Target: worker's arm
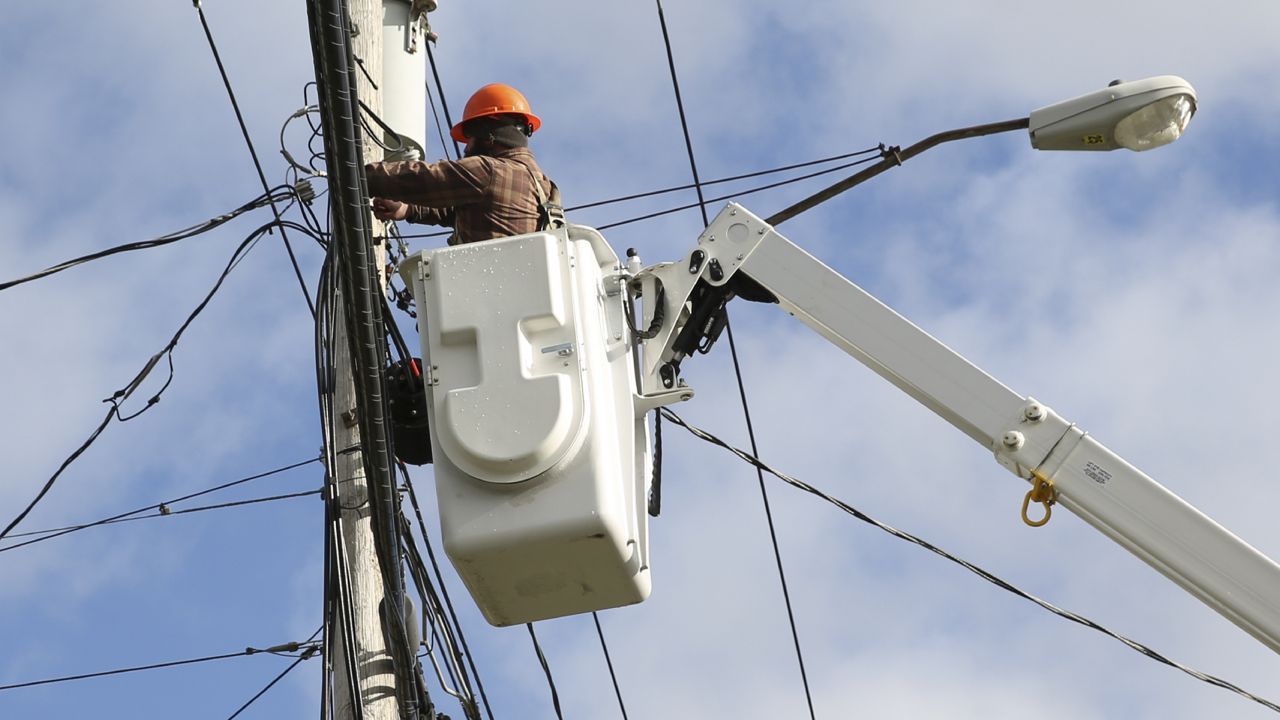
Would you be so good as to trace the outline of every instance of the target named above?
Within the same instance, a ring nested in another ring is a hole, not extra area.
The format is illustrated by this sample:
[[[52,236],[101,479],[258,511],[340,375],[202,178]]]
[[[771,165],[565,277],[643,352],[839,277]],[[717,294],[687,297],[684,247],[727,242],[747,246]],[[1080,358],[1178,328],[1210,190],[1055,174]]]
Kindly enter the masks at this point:
[[[367,164],[365,168],[369,194],[375,199],[374,212],[381,219],[404,219],[412,223],[454,227],[455,207],[480,202],[485,199],[492,176],[492,163],[477,156],[456,161],[444,161],[433,163],[406,161]],[[402,216],[400,202],[405,204]]]
[[[385,221],[396,221],[405,220],[412,223],[436,225],[454,227],[455,213],[453,208],[431,208],[418,205],[414,205],[383,197],[373,197],[372,202],[373,215],[378,219]]]
[[[434,163],[411,161],[372,163],[364,166],[370,197],[395,200],[424,208],[445,209],[482,202],[486,198],[493,176],[492,161],[482,157],[471,157],[456,161],[442,161]]]

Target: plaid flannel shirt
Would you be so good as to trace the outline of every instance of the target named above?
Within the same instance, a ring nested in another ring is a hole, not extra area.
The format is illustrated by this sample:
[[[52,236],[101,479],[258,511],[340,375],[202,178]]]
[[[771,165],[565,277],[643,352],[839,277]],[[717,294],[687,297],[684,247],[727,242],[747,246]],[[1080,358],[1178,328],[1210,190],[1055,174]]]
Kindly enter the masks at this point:
[[[369,195],[406,202],[409,206],[408,222],[454,227],[455,231],[448,244],[469,243],[537,231],[539,217],[537,193],[534,188],[534,176],[538,179],[547,198],[554,185],[542,172],[528,148],[503,149],[496,156],[475,156],[432,163],[413,161],[375,163],[365,166]]]

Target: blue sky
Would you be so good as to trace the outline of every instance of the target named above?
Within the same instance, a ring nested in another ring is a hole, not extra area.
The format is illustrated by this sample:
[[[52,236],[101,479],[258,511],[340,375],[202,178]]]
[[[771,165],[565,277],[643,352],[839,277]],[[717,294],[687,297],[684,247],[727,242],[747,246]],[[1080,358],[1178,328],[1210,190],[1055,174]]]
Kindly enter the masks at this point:
[[[714,178],[886,144],[906,145],[940,130],[1012,118],[1117,79],[1176,73],[1195,84],[1202,104],[1183,140],[1153,153],[1035,153],[1018,133],[943,146],[783,226],[783,233],[1019,392],[1039,398],[1270,556],[1280,557],[1274,460],[1279,246],[1276,157],[1280,10],[1260,3],[969,3],[699,0],[664,4],[701,175]],[[779,468],[1172,657],[1276,700],[1280,659],[1064,510],[1037,531],[1017,519],[1024,486],[959,433],[774,308],[734,307],[734,324],[762,457]],[[9,279],[106,246],[153,237],[223,213],[260,193],[258,181],[191,4],[128,1],[9,7],[0,40],[8,97],[0,111],[6,150],[0,165],[0,278]],[[768,486],[819,717],[1268,717],[1266,710],[1153,662],[1102,636],[1057,618],[779,483]],[[209,655],[306,638],[320,623],[321,504],[302,499],[93,529],[0,555],[0,684]],[[18,530],[89,521],[315,456],[319,447],[310,320],[278,235],[256,246],[175,350],[176,381],[147,415],[109,428]],[[803,717],[805,708],[753,470],[667,425],[664,512],[651,526],[655,593],[644,605],[601,614],[630,717]],[[571,205],[690,181],[654,5],[642,2],[447,0],[433,17],[442,82],[455,113],[475,86],[499,80],[521,87],[545,122],[533,147]],[[0,372],[7,395],[0,500],[6,521],[98,424],[107,398],[159,350],[211,285],[237,243],[270,215],[263,211],[173,247],[119,256],[0,293]],[[206,12],[270,182],[285,177],[276,136],[312,75],[303,3],[205,2]],[[179,711],[224,718],[288,662],[270,656],[0,693],[0,717],[167,717]],[[458,585],[452,589],[497,717],[554,717],[541,671],[523,630],[488,628]],[[567,718],[619,717],[590,618],[568,618],[539,625]],[[685,368],[699,396],[679,413],[737,445],[747,442],[727,345]],[[697,211],[609,230],[614,248],[636,247],[647,263],[682,258],[702,228]],[[247,717],[314,718],[319,664],[313,660],[264,697]],[[322,478],[314,465],[250,484],[226,500],[314,489]],[[596,225],[693,201],[692,193],[583,213],[572,221]],[[764,216],[823,186],[813,182],[741,200]],[[308,279],[318,276],[319,250],[291,235]],[[414,475],[422,495],[433,496],[430,470]]]

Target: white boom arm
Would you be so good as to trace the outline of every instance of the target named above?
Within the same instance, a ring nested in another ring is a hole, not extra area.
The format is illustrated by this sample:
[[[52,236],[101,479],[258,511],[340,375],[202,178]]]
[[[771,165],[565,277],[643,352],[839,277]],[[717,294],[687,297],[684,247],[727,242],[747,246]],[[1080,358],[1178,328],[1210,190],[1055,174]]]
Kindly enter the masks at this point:
[[[1280,566],[1045,406],[1011,390],[857,286],[804,251],[741,206],[730,204],[720,213],[682,264],[658,264],[639,273],[636,278],[643,299],[641,399],[652,398],[650,405],[667,404],[675,393],[686,399],[693,393],[679,379],[679,363],[701,343],[714,341],[723,304],[736,295],[771,300],[994,453],[998,462],[1053,498],[1272,649],[1280,653]]]

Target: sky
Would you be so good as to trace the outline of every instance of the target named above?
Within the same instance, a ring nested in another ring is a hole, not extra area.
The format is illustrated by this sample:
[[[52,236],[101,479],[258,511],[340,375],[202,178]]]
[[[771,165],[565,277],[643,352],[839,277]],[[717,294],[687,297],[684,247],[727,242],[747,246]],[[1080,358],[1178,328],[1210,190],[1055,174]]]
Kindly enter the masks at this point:
[[[1275,460],[1280,247],[1278,7],[1259,2],[1010,3],[667,1],[665,11],[698,169],[707,180],[889,144],[905,146],[941,130],[1009,119],[1120,80],[1176,73],[1194,84],[1201,104],[1184,138],[1152,153],[1039,153],[1020,132],[943,145],[785,224],[782,233],[1013,389],[1041,400],[1270,557],[1280,557]],[[1026,485],[993,462],[988,452],[774,307],[737,303],[730,312],[760,455],[767,463],[981,566],[1019,587],[1274,701],[1280,698],[1278,656],[1060,507],[1046,528],[1026,528],[1018,513]],[[0,28],[0,62],[9,96],[1,108],[0,281],[70,258],[194,225],[256,197],[262,190],[192,5],[123,0],[15,5]],[[817,717],[1264,718],[1272,713],[1049,613],[770,478],[765,480]],[[226,653],[307,638],[321,623],[322,505],[311,497],[94,528],[0,555],[0,685]],[[629,717],[806,718],[806,703],[754,470],[668,423],[664,428],[663,514],[650,522],[653,594],[644,604],[599,614]],[[311,321],[279,234],[256,245],[174,350],[174,382],[146,415],[109,426],[16,531],[86,522],[315,457],[320,446]],[[442,86],[455,114],[478,85],[501,80],[521,88],[543,120],[532,147],[570,206],[691,181],[655,4],[640,2],[442,0],[432,19]],[[176,246],[112,257],[0,293],[0,375],[9,405],[1,417],[0,515],[7,523],[102,420],[105,398],[128,383],[203,298],[239,241],[271,216],[264,209]],[[288,665],[288,659],[258,656],[0,693],[0,718],[127,717],[226,717]],[[313,75],[303,4],[211,0],[203,6],[269,182],[286,178],[278,135]],[[449,569],[445,573],[496,718],[554,718],[547,684],[523,628],[489,628]],[[567,719],[622,717],[590,617],[570,617],[537,624]],[[683,367],[698,397],[675,411],[739,447],[749,444],[727,341]],[[604,232],[618,252],[634,246],[647,264],[683,258],[704,226],[692,209]],[[310,660],[240,717],[315,718],[319,699],[319,661]],[[217,502],[318,489],[323,477],[314,464],[209,497]],[[697,200],[690,192],[570,214],[570,221],[597,226]],[[839,174],[737,199],[763,217],[820,188]],[[312,290],[322,254],[305,236],[289,236]],[[431,470],[413,476],[434,518]],[[299,155],[307,140],[295,123],[285,141]],[[443,155],[431,120],[427,155]]]

